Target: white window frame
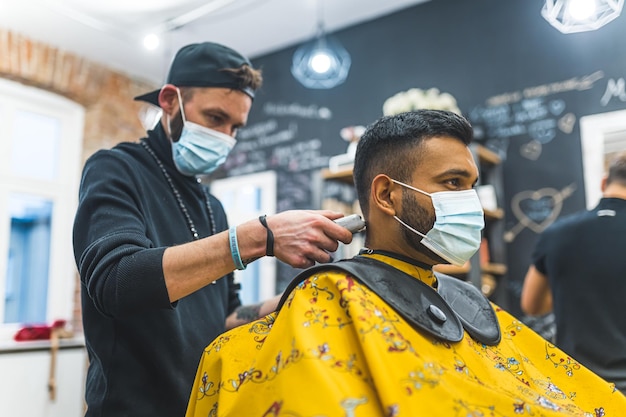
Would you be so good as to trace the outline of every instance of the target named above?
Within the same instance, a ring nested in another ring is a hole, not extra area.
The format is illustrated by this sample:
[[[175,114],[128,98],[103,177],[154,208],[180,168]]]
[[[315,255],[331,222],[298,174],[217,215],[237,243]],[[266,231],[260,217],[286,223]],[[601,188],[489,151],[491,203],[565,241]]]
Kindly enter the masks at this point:
[[[84,122],[84,108],[75,102],[53,93],[4,79],[0,79],[0,329],[0,340],[10,340],[22,324],[4,324],[4,309],[8,252],[11,224],[8,206],[9,196],[15,193],[24,193],[44,198],[53,202],[53,208],[51,222],[50,256],[46,319],[48,324],[57,319],[63,319],[71,323],[73,318],[76,269],[73,253],[72,236],[73,221],[76,208],[82,156],[82,142]],[[17,177],[10,172],[11,141],[6,139],[13,137],[13,120],[18,109],[40,114],[57,119],[60,123],[60,139],[57,165],[58,169],[57,179],[46,180]]]
[[[263,215],[270,215],[276,213],[276,192],[277,176],[275,171],[265,171],[257,173],[220,179],[212,181],[210,185],[211,193],[221,201],[227,215],[229,225],[236,225]],[[244,303],[256,303],[264,301],[276,295],[276,261],[274,257],[263,257],[256,261],[258,268],[249,268],[243,271],[234,271],[235,281],[243,285],[240,295]],[[260,209],[257,211],[243,204],[239,204],[239,198],[250,189],[259,189],[261,193]],[[258,286],[258,292],[254,293],[249,291],[253,279]],[[226,195],[234,192],[234,200],[230,206]]]
[[[605,165],[605,156],[608,152],[606,138],[607,135],[612,133],[626,130],[626,110],[621,110],[610,112],[585,116],[580,119],[581,142],[583,161],[583,169],[587,209],[591,210],[596,206],[602,196],[601,183],[602,179],[606,172]],[[624,149],[626,151],[626,143]]]

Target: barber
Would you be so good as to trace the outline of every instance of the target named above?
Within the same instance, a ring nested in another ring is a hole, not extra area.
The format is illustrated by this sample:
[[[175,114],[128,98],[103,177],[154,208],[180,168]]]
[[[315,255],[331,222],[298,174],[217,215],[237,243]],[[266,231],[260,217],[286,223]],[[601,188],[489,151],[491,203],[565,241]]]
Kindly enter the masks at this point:
[[[81,280],[83,325],[89,360],[86,388],[87,416],[183,416],[195,374],[204,346],[227,329],[261,317],[275,309],[278,297],[254,306],[242,306],[232,272],[263,256],[274,256],[295,268],[306,268],[317,262],[328,262],[339,241],[349,243],[352,237],[350,232],[334,223],[343,214],[330,211],[289,211],[248,221],[230,228],[222,205],[200,182],[198,176],[209,174],[222,164],[236,142],[234,138],[239,128],[245,125],[256,91],[262,84],[261,75],[242,54],[222,45],[207,42],[185,46],[178,51],[171,65],[166,83],[162,88],[135,98],[159,106],[162,110],[161,121],[138,142],[123,142],[112,148],[96,152],[84,165],[74,228],[74,253]]]

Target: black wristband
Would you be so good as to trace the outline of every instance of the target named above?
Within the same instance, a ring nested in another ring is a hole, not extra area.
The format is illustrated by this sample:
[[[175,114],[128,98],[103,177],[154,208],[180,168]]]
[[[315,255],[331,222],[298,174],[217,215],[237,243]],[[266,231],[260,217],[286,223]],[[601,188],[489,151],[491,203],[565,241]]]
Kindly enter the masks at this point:
[[[273,234],[268,225],[266,219],[266,215],[263,215],[259,217],[259,219],[260,223],[265,227],[267,231],[266,246],[266,256],[274,256],[274,238]]]

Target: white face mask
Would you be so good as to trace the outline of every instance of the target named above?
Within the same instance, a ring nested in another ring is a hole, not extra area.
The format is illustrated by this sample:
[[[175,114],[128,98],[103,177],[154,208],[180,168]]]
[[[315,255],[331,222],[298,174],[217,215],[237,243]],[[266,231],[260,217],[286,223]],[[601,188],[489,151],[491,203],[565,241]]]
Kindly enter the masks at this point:
[[[220,132],[186,120],[184,112],[182,99],[179,88],[177,90],[183,124],[181,135],[178,141],[172,143],[173,159],[178,171],[185,175],[198,175],[203,174],[207,175],[211,173],[224,163],[228,155],[237,141],[230,136]]]
[[[423,237],[421,243],[433,252],[452,264],[462,266],[479,249],[481,240],[481,232],[484,227],[484,213],[475,189],[460,191],[448,191],[429,193],[392,179],[393,182],[410,189],[431,197],[435,212],[436,220],[432,229],[425,235],[405,223],[396,216],[393,217],[410,231]]]

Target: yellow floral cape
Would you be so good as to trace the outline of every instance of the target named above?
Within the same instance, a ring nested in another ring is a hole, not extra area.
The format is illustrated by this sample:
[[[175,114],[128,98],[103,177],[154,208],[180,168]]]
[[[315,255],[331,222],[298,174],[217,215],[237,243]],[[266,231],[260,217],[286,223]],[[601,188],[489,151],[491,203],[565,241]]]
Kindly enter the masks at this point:
[[[415,330],[374,293],[345,272],[331,270],[314,274],[302,282],[292,293],[280,312],[224,333],[209,345],[202,356],[189,401],[187,416],[304,417],[342,416],[361,417],[383,416],[387,417],[406,416],[485,417],[530,416],[626,417],[626,398],[610,384],[594,374],[500,308],[494,306],[502,331],[502,341],[494,347],[475,342],[466,331],[462,342],[449,343]],[[371,255],[433,286],[436,280],[432,272],[390,257]]]

